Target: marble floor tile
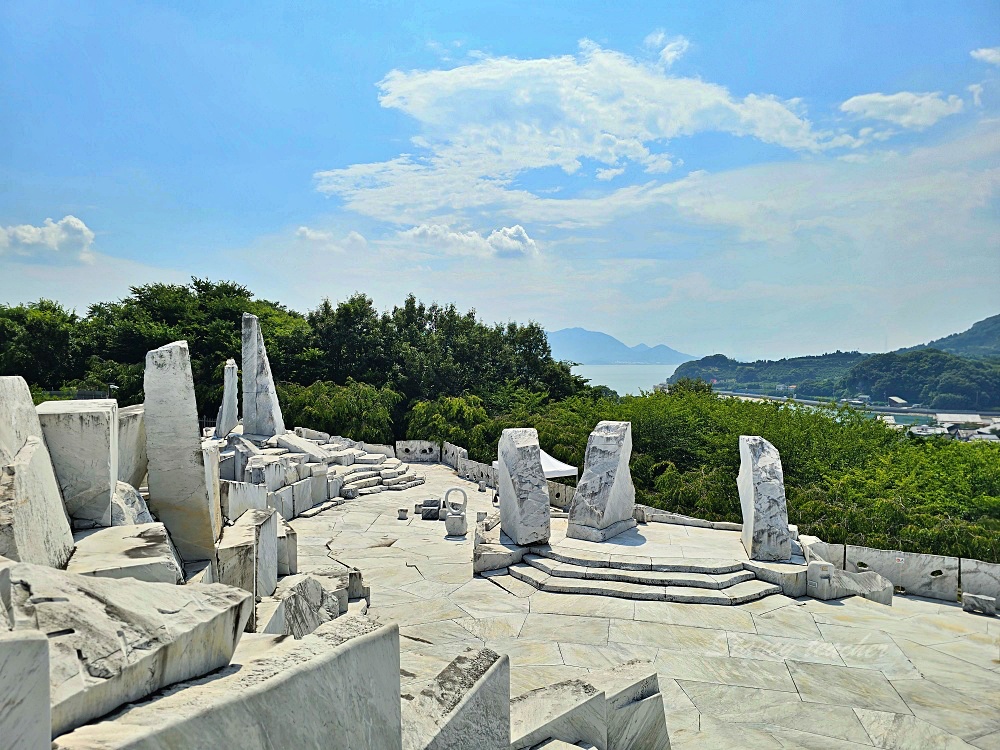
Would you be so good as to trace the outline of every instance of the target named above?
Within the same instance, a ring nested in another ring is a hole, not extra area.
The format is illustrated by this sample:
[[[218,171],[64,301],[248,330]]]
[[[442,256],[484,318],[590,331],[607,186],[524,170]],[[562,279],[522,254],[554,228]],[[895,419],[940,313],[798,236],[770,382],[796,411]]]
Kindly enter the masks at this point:
[[[619,620],[611,620],[609,640],[613,642],[643,645],[687,653],[714,656],[729,656],[728,645],[725,632],[707,629],[639,621]]]
[[[669,678],[723,684],[736,686],[795,692],[795,685],[784,663],[772,662],[764,662],[728,657],[712,657],[660,649],[654,663],[659,675]]]
[[[529,613],[518,637],[525,639],[552,642],[562,641],[603,645],[608,644],[609,619],[605,618],[570,615]]]
[[[844,666],[845,664],[835,646],[824,641],[740,633],[728,633],[729,653],[734,657],[775,661],[784,661],[788,659],[807,662]]]
[[[634,619],[644,621],[728,631],[752,633],[756,632],[752,614],[737,607],[699,604],[686,604],[671,602],[658,602],[636,601]]]
[[[786,664],[802,700],[809,702],[878,710],[896,713],[909,713],[909,709],[883,674],[877,671],[793,661],[789,660]]]

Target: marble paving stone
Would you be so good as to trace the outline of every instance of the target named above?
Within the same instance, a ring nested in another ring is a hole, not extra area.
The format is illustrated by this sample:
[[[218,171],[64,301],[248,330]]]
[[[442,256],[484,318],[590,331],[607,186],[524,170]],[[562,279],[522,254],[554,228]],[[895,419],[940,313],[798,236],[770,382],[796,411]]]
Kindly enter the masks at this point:
[[[705,656],[661,649],[654,662],[659,675],[680,680],[688,680],[781,691],[795,692],[795,686],[784,663],[770,662],[761,662],[738,658]]]
[[[1000,750],[1000,731],[986,734],[969,740],[968,744],[982,750]]]
[[[765,613],[788,607],[802,608],[802,603],[783,594],[770,595],[762,599],[740,605],[740,610],[756,615]]]
[[[868,745],[868,737],[861,723],[851,708],[802,702],[796,693],[748,688],[682,680],[679,684],[700,712],[729,722],[745,724],[767,724],[793,729],[805,729],[831,738]]]
[[[517,638],[526,618],[526,614],[510,614],[481,618],[472,617],[462,618],[455,622],[474,636],[487,640],[497,640]]]
[[[502,571],[488,571],[482,576],[493,584],[507,591],[517,597],[526,599],[539,592],[533,586],[509,575],[504,568]],[[486,575],[488,574],[498,573],[501,575]]]
[[[708,629],[639,621],[616,620],[611,620],[609,636],[611,642],[641,645],[687,653],[709,656],[729,656],[729,649],[725,632]]]
[[[637,659],[653,661],[655,657],[657,649],[651,646],[643,645],[616,643],[610,643],[606,646],[598,646],[567,642],[560,642],[559,647],[563,661],[566,665],[598,669],[613,666]]]
[[[447,620],[438,622],[404,626],[400,628],[400,636],[401,648],[418,648],[429,645],[459,642],[468,642],[470,646],[474,640],[482,640],[471,635],[455,621]]]
[[[973,634],[942,644],[937,644],[931,647],[933,649],[983,668],[1000,671],[1000,632],[994,635],[982,634]]]
[[[401,604],[385,606],[370,606],[369,615],[384,622],[394,622],[401,626],[435,622],[443,620],[452,620],[467,616],[466,612],[447,600],[430,600],[420,603],[418,607],[411,604]]]
[[[471,561],[467,564],[463,563],[457,564],[426,564],[417,566],[423,576],[427,579],[445,583],[463,584],[472,578],[472,568]]]
[[[772,724],[761,724],[755,726],[768,733],[770,737],[781,743],[784,748],[796,748],[800,750],[870,750],[871,746],[868,742],[863,744],[836,739],[811,732],[777,726]]]
[[[527,614],[529,607],[528,600],[516,597],[485,580],[480,578],[471,580],[449,596],[450,601],[457,605],[467,612],[470,616],[478,618],[509,614]]]
[[[821,640],[821,635],[811,614],[799,608],[786,607],[761,614],[753,614],[755,626],[758,634],[794,638],[802,638],[816,640]]]
[[[841,643],[835,645],[846,666],[867,669],[880,670],[889,680],[902,679],[921,679],[921,674],[895,643]]]
[[[549,641],[534,641],[521,638],[514,639],[492,640],[486,642],[486,646],[500,653],[508,655],[513,666],[559,666],[564,664],[558,642]]]
[[[736,657],[774,661],[783,661],[790,658],[799,661],[846,666],[835,646],[826,642],[782,637],[740,633],[728,633],[729,651],[730,655]]]
[[[420,598],[430,599],[435,598],[444,598],[460,588],[464,584],[455,584],[443,583],[431,580],[422,580],[409,584],[400,587],[403,591],[411,593]]]
[[[789,746],[773,737],[770,733],[741,725],[733,725],[702,714],[697,728],[670,732],[671,750],[716,750],[734,748],[741,750],[784,750]]]
[[[527,616],[519,637],[532,640],[549,641],[564,641],[602,645],[606,645],[608,641],[609,619],[605,618],[551,614],[538,614],[532,613]]]
[[[607,597],[541,592],[537,591],[530,598],[530,612],[539,613],[604,617],[624,619],[632,619],[635,611],[635,602]]]
[[[853,710],[876,747],[892,750],[960,750],[969,746],[963,740],[927,722],[908,714],[898,714],[862,709]]]
[[[793,661],[789,660],[786,664],[798,691],[803,700],[808,702],[849,706],[899,713],[908,713],[909,709],[882,673],[877,671]]]
[[[885,631],[868,628],[822,623],[817,623],[817,627],[826,641],[839,644],[858,644],[893,643],[891,638]]]
[[[584,668],[568,666],[511,666],[511,697],[513,698],[535,689],[553,684],[568,679],[585,679],[589,671]]]
[[[665,708],[669,711],[692,711],[697,713],[698,711],[688,694],[682,689],[678,681],[674,679],[665,677],[661,674],[658,674],[658,683],[661,695],[663,699]]]
[[[995,706],[975,699],[932,681],[924,679],[892,681],[892,685],[913,715],[959,737],[968,741],[1000,730],[1000,717]]]
[[[977,667],[966,662],[928,647],[920,645],[902,638],[895,637],[895,642],[914,666],[925,678],[946,686],[969,697],[991,705],[1000,706],[1000,673]]]
[[[636,601],[635,606],[635,615],[633,619],[660,623],[738,632],[756,633],[752,615],[737,607],[722,607],[713,605]]]

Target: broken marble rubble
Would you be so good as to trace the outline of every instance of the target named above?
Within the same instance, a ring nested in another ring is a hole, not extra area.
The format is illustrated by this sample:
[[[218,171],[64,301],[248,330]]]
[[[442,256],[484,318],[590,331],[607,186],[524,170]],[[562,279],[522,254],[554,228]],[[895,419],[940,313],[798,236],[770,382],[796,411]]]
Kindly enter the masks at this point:
[[[36,407],[45,441],[61,491],[65,508],[74,528],[79,529],[112,526],[112,497],[116,489],[119,456],[118,437],[119,431],[117,402],[112,399],[46,401]]]
[[[194,678],[228,664],[252,607],[251,595],[225,585],[179,586],[124,579],[113,580],[73,574],[19,562],[11,567],[11,601],[15,630],[40,631],[49,635],[50,659],[50,681],[53,737],[178,681]]]
[[[118,481],[112,499],[111,513],[112,517],[112,526],[124,526],[156,522],[149,511],[145,500],[136,488],[122,481]]]

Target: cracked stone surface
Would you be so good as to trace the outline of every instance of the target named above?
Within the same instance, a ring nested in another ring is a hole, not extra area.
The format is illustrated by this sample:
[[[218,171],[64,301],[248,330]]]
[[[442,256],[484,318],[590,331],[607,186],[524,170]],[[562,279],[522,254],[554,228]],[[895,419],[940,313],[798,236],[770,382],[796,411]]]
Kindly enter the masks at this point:
[[[401,522],[396,511],[460,485],[469,492],[468,514],[493,510],[489,497],[444,465],[427,465],[425,485],[401,492],[359,498],[310,518],[295,518],[300,573],[327,567],[331,559],[360,568],[371,589],[370,616],[400,625],[402,691],[418,694],[459,655],[482,647],[510,657],[511,696],[637,659],[651,660],[657,672],[672,748],[927,748],[996,748],[1000,732],[1000,619],[963,612],[959,603],[896,595],[892,608],[856,597],[831,601],[773,595],[749,604],[725,606],[617,599],[598,596],[541,592],[501,571],[472,577],[472,537],[447,540],[443,523],[411,517]],[[740,533],[659,523],[644,524],[604,543],[565,538],[566,519],[552,519],[550,545],[596,559],[628,561],[640,566],[655,557],[685,561],[747,561]]]

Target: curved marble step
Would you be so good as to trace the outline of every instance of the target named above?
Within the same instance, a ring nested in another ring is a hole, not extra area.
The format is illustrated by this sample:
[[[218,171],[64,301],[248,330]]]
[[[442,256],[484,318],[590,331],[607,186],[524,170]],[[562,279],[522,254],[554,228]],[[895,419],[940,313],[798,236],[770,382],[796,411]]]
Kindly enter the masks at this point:
[[[676,558],[660,558],[601,552],[601,553],[562,547],[552,548],[547,545],[530,547],[531,554],[559,562],[590,568],[609,568],[621,570],[635,570],[661,572],[696,573],[715,575],[740,572],[744,570],[744,564],[738,560]]]
[[[628,582],[570,578],[551,575],[529,564],[519,563],[508,568],[509,574],[541,591],[552,593],[584,594],[628,599],[708,604],[728,606],[757,600],[776,593],[781,593],[781,587],[754,579],[740,582],[721,590],[687,586],[663,585],[651,585]]]
[[[741,569],[736,572],[716,574],[698,572],[674,571],[634,570],[586,566],[557,561],[537,555],[525,555],[523,561],[547,574],[557,577],[585,580],[622,582],[650,586],[677,586],[721,590],[746,581],[755,580],[755,573]]]

